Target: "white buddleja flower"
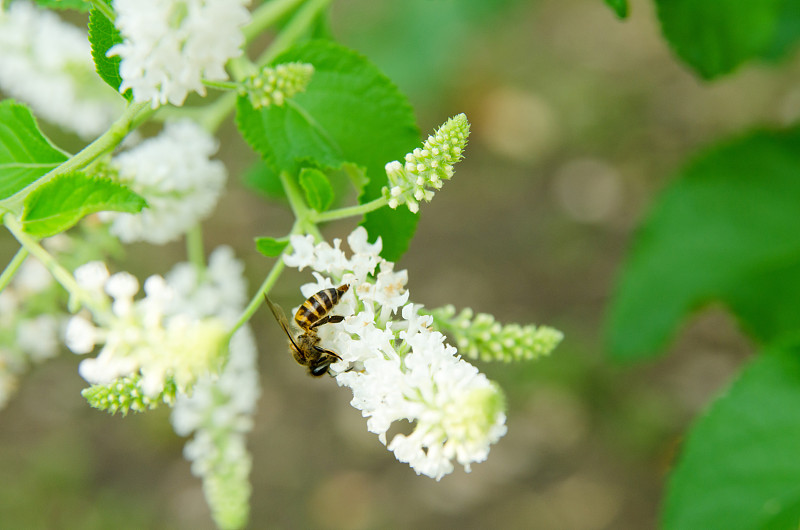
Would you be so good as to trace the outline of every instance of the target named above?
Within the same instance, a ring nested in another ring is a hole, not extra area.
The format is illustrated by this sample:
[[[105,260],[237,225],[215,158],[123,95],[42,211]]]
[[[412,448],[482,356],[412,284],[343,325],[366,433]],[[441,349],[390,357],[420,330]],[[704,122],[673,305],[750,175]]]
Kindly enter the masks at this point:
[[[96,73],[87,36],[85,31],[63,21],[53,12],[38,8],[26,1],[14,1],[6,11],[0,9],[0,89],[9,96],[29,104],[37,116],[88,139],[105,131],[123,108],[124,100],[102,81]]]
[[[218,317],[199,318],[173,310],[174,291],[161,276],[151,276],[144,284],[145,298],[133,300],[139,289],[138,281],[130,274],[123,272],[108,276],[103,288],[114,299],[107,314],[95,315],[96,324],[80,315],[70,318],[65,333],[67,347],[77,354],[89,353],[98,345],[103,345],[97,357],[85,359],[80,363],[79,374],[91,384],[107,385],[122,377],[141,376],[141,391],[151,398],[163,393],[168,380],[173,381],[179,393],[189,391],[200,376],[219,369],[226,327]],[[99,270],[95,262],[77,268],[75,275],[79,278],[88,276],[83,267]]]
[[[110,231],[124,242],[144,241],[160,244],[175,240],[211,213],[223,189],[226,178],[226,171],[222,162],[210,158],[217,150],[217,141],[196,123],[186,120],[167,124],[161,134],[142,143],[115,157],[112,162],[120,181],[142,196],[147,202],[147,207],[138,213],[102,212],[99,218],[112,221]]]
[[[469,471],[471,464],[486,460],[491,445],[506,433],[503,396],[498,387],[458,355],[455,348],[445,343],[445,336],[431,329],[432,317],[419,315],[420,306],[409,302],[406,271],[394,271],[394,264],[380,258],[381,240],[369,245],[366,230],[359,226],[347,239],[353,254],[348,258],[339,247],[342,241],[334,240],[333,246],[323,242],[316,245],[311,236],[294,236],[289,240],[294,252],[285,256],[285,264],[299,268],[310,267],[317,282],[302,285],[302,294],[307,297],[324,288],[346,284],[350,286],[332,313],[345,316],[344,322],[320,326],[319,333],[323,346],[337,353],[343,359],[329,367],[340,386],[348,386],[354,394],[351,404],[367,418],[367,426],[395,455],[398,460],[409,463],[416,472],[439,480],[454,469],[453,460]],[[414,424],[414,430],[408,435],[398,434],[387,442],[387,432],[393,423],[404,419]]]
[[[120,56],[121,93],[131,88],[135,102],[152,102],[153,108],[168,103],[181,106],[190,91],[205,95],[203,80],[224,80],[228,78],[224,66],[229,59],[240,55],[244,39],[241,28],[250,21],[250,14],[246,7],[250,0],[114,0],[113,6],[117,15],[114,22],[123,37],[123,42],[112,47],[107,54]]]
[[[454,165],[462,158],[469,134],[470,125],[464,113],[450,119],[425,141],[422,148],[417,148],[405,156],[404,163],[397,161],[387,163],[385,169],[391,186],[382,189],[390,207],[395,209],[402,204],[406,204],[410,211],[416,213],[419,209],[419,201],[430,201],[434,195],[434,190],[440,190],[444,180],[449,180],[454,174]]]
[[[63,321],[58,306],[58,301],[52,278],[40,261],[29,257],[21,266],[11,283],[0,292],[0,409],[4,407],[17,388],[19,377],[26,372],[31,365],[40,363],[59,354],[59,330]]]
[[[192,462],[192,472],[203,479],[203,488],[214,518],[220,528],[240,528],[245,525],[249,511],[251,457],[246,448],[245,436],[252,428],[256,402],[260,394],[255,341],[249,328],[245,326],[236,332],[231,339],[228,358],[224,368],[218,377],[204,376],[197,382],[191,395],[179,394],[171,419],[176,432],[183,436],[194,435],[184,448],[184,456]],[[246,285],[243,277],[244,267],[235,257],[230,247],[220,247],[211,254],[207,271],[200,277],[196,268],[189,263],[179,264],[166,276],[167,282],[175,288],[180,310],[197,318],[213,317],[222,319],[227,325],[233,324],[241,313],[247,300]]]
[[[106,347],[113,343],[119,352],[124,350],[140,360],[137,367],[118,355],[101,366],[114,377],[111,382],[94,385],[82,392],[92,406],[113,412],[143,411],[166,403],[174,407],[171,420],[177,434],[192,437],[185,446],[184,456],[192,462],[192,472],[203,479],[203,488],[213,516],[219,528],[242,528],[246,523],[249,511],[251,457],[246,448],[245,436],[252,428],[252,418],[260,391],[255,342],[248,326],[240,328],[231,339],[225,359],[214,359],[219,344],[218,337],[210,330],[229,329],[241,313],[246,301],[246,284],[243,277],[244,267],[234,256],[231,248],[222,246],[210,254],[208,267],[201,271],[191,263],[179,263],[163,278],[152,277],[145,282],[146,298],[132,301],[138,286],[132,276],[120,273],[109,277],[100,264],[87,264],[75,273],[85,281],[106,277],[103,287],[113,297],[111,326],[98,327],[77,316],[68,327],[68,342],[82,346],[105,340]],[[148,394],[148,372],[144,362],[155,362],[155,371],[166,373],[160,395]],[[175,318],[184,323],[181,330],[193,336],[184,335],[185,351],[166,334],[157,330],[168,327]],[[189,391],[180,374],[190,371],[197,373]],[[154,360],[149,350],[160,351],[160,357],[174,360],[171,364],[160,358]],[[167,339],[162,343],[146,342],[147,337]],[[214,369],[195,370],[203,364]]]
[[[242,92],[247,94],[252,105],[256,109],[272,105],[282,106],[286,100],[298,93],[303,92],[310,81],[314,71],[313,65],[300,62],[281,63],[273,67],[265,67],[259,72],[242,81]]]

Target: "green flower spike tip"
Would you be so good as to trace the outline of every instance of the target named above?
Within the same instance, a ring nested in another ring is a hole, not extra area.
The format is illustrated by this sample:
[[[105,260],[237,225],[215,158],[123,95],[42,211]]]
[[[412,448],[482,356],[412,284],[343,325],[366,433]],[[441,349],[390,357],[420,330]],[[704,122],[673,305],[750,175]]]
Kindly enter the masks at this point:
[[[291,62],[263,68],[259,73],[248,78],[243,81],[243,90],[248,96],[252,105],[256,109],[273,105],[282,106],[286,100],[305,90],[314,72],[312,64],[297,62]]]
[[[405,156],[405,164],[395,161],[389,163],[385,166],[390,185],[382,190],[391,208],[396,208],[401,204],[406,204],[410,211],[416,213],[419,209],[419,201],[430,201],[434,195],[434,190],[440,190],[444,180],[449,180],[454,174],[453,165],[461,159],[468,140],[470,126],[465,114],[462,113],[450,119],[425,141],[422,148],[417,148]]]

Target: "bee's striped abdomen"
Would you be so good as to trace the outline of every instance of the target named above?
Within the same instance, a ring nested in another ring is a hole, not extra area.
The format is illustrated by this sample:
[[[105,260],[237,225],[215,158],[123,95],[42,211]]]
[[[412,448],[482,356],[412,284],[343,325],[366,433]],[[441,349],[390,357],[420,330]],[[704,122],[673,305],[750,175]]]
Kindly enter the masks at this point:
[[[349,289],[349,285],[345,284],[337,288],[330,288],[324,289],[316,293],[305,301],[300,307],[295,314],[295,321],[300,328],[307,331],[318,322],[324,318],[338,302],[343,294]]]

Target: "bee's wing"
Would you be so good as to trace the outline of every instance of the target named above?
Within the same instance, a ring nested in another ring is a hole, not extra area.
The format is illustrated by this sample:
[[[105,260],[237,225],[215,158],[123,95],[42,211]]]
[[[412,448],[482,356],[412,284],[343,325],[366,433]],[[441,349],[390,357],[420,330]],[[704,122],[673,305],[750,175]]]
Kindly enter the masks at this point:
[[[299,352],[300,350],[295,341],[290,330],[289,322],[283,311],[280,306],[272,302],[265,294],[264,297],[274,316],[283,329],[286,334],[289,338],[295,350]]]

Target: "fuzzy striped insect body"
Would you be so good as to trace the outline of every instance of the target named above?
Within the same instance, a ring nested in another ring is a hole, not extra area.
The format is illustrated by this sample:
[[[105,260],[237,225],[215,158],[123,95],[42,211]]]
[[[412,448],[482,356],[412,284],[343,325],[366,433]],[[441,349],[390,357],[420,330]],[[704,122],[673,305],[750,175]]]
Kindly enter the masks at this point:
[[[318,328],[327,323],[338,323],[344,320],[344,316],[328,314],[349,289],[349,285],[345,284],[335,288],[329,288],[319,291],[307,299],[294,314],[294,322],[303,332],[294,338],[288,320],[280,307],[264,296],[273,314],[289,338],[291,350],[294,358],[299,364],[308,367],[310,375],[317,377],[321,376],[328,372],[330,365],[340,360],[340,356],[333,351],[323,348],[319,345],[320,339],[317,333]]]

